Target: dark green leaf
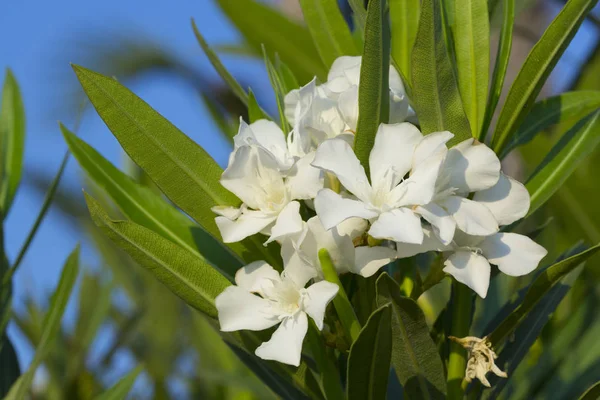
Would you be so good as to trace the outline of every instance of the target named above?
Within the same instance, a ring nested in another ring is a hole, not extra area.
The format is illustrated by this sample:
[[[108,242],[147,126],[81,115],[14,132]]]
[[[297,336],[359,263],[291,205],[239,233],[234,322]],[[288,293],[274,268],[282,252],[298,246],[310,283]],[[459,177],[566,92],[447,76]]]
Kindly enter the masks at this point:
[[[455,144],[471,137],[471,130],[465,113],[444,37],[445,28],[443,24],[442,10],[438,0],[422,0],[419,27],[412,55],[412,87],[413,101],[423,134],[447,130],[455,135],[450,144]]]
[[[487,0],[453,0],[454,6],[454,11],[453,35],[457,65],[458,77],[458,84],[464,108],[471,126],[472,135],[477,138],[483,125],[485,113],[488,90],[489,62],[490,51],[489,46],[489,28]]]
[[[285,93],[281,79],[278,72],[270,60],[267,54],[266,48],[263,47],[263,52],[264,60],[268,74],[271,85],[274,91],[276,101],[279,113],[280,125],[285,135],[289,134],[290,128],[288,121],[285,116],[285,106],[284,101]]]
[[[275,60],[275,67],[278,73],[281,80],[282,86],[286,94],[295,89],[299,88],[300,86],[296,78],[290,68],[277,56]]]
[[[510,58],[512,43],[512,33],[514,24],[515,12],[515,0],[503,0],[502,16],[503,17],[495,63],[491,82],[489,96],[483,126],[479,135],[479,140],[483,142],[487,136],[487,132],[497,105],[500,98]],[[489,8],[489,14],[493,12],[493,8]],[[495,7],[495,2],[490,6]],[[488,2],[488,7],[491,5]]]
[[[138,366],[130,371],[122,378],[112,387],[100,395],[95,397],[95,400],[121,400],[126,398],[141,371],[143,370],[142,366]]]
[[[377,309],[369,318],[366,324],[361,331],[356,341],[352,344],[348,360],[347,381],[347,400],[377,400],[385,398],[389,373],[392,348],[391,313],[391,305],[388,304]]]
[[[0,398],[4,398],[9,391],[12,385],[16,382],[20,375],[20,366],[13,346],[9,338],[4,334],[2,334],[3,337],[0,343],[0,371],[2,372],[0,375]]]
[[[300,0],[303,15],[310,33],[316,46],[322,61],[327,68],[330,68],[336,58],[346,55],[358,55],[350,30],[340,11],[337,0]]]
[[[400,294],[399,284],[384,272],[377,280],[377,304],[381,306],[391,303],[392,311],[391,321],[392,331],[392,364],[407,397],[417,399],[444,399],[446,391],[446,382],[443,365],[435,344],[429,334],[429,329],[422,311],[415,301]]]
[[[373,0],[369,2],[365,30],[365,42],[360,73],[359,93],[358,97],[359,111],[356,134],[354,143],[355,147],[355,153],[368,174],[369,168],[368,158],[374,143],[376,133],[380,123],[387,123],[389,118],[389,96],[390,38],[388,9],[386,0]]]
[[[78,138],[61,125],[61,131],[72,153],[92,180],[106,192],[127,218],[138,224],[147,228],[169,240],[190,252],[201,256],[231,279],[237,270],[243,266],[243,262],[215,238],[161,198],[150,189],[137,183],[124,173],[119,170],[84,141]]]
[[[116,221],[111,219],[95,199],[86,194],[86,201],[92,217],[94,221],[114,243],[130,255],[134,260],[154,274],[157,279],[188,304],[212,317],[217,315],[214,300],[230,283],[228,280],[199,256],[184,249],[165,239],[161,236],[148,229],[129,221]]]
[[[42,325],[42,332],[32,361],[28,369],[16,382],[11,388],[4,400],[20,400],[25,398],[33,381],[34,375],[36,370],[41,363],[48,355],[53,348],[52,344],[57,337],[59,333],[61,325],[61,319],[67,304],[72,289],[77,277],[79,266],[79,245],[69,256],[63,268],[59,282],[52,296],[49,308],[44,318]]]
[[[241,33],[257,54],[261,54],[261,46],[264,45],[268,50],[274,52],[269,54],[270,58],[274,61],[274,53],[279,54],[284,62],[293,70],[295,75],[302,84],[307,83],[316,75],[322,80],[326,79],[327,71],[319,59],[319,55],[308,30],[267,5],[255,0],[217,0],[219,6]]]
[[[252,123],[260,119],[264,118],[256,99],[251,89],[249,89],[248,92],[248,110],[249,122]]]
[[[596,383],[591,387],[584,392],[579,399],[580,400],[597,400],[600,396],[600,381]]]
[[[510,141],[503,150],[500,156],[502,159],[513,149],[529,142],[539,133],[554,125],[582,120],[586,116],[600,108],[600,91],[574,91],[560,94],[535,103],[526,118]]]
[[[561,11],[552,22],[541,38],[531,51],[511,87],[500,115],[498,121],[492,142],[492,147],[498,155],[507,144],[525,118],[551,72],[569,44],[588,13],[599,0],[569,0]]]
[[[548,200],[562,185],[578,166],[595,148],[600,142],[600,110],[591,116],[581,121],[564,134],[528,180],[526,186],[531,196],[531,204],[528,214],[530,215]]]
[[[391,33],[391,54],[392,58],[398,66],[403,76],[407,78],[409,83],[411,78],[411,56],[416,37],[419,22],[420,6],[419,0],[388,0],[390,9]]]
[[[0,109],[0,210],[3,219],[8,213],[21,179],[25,137],[25,113],[18,84],[11,71],[8,68],[6,71]]]
[[[306,339],[309,348],[314,359],[319,372],[319,379],[325,395],[328,400],[343,400],[345,397],[340,378],[340,375],[336,364],[334,361],[333,353],[328,351],[323,337],[313,321],[309,321],[309,326]]]

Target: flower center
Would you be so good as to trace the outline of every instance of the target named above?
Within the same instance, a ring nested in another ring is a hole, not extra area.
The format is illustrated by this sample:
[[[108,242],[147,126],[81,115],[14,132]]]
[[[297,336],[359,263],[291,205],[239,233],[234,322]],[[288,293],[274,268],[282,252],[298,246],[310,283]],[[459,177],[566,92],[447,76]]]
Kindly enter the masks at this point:
[[[302,295],[291,280],[284,279],[278,282],[274,282],[272,287],[263,290],[267,299],[271,302],[272,306],[275,307],[282,316],[287,316],[295,314],[296,312],[300,310],[302,301]]]

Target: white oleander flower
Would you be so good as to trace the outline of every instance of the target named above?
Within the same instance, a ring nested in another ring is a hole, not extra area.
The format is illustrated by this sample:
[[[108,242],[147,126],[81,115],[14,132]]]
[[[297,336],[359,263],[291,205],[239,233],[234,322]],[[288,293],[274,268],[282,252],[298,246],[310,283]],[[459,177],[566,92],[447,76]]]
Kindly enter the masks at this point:
[[[508,375],[499,368],[495,363],[497,356],[486,337],[480,338],[468,336],[463,338],[457,338],[453,336],[448,337],[468,350],[468,360],[465,375],[465,381],[470,382],[474,379],[478,379],[485,387],[490,387],[490,384],[486,377],[487,373],[491,372],[500,377],[507,378]]]
[[[330,189],[321,189],[314,201],[316,212],[327,231],[349,218],[358,217],[368,220],[372,223],[368,233],[374,238],[392,240],[398,242],[421,244],[423,240],[423,232],[420,216],[414,210],[419,206],[429,204],[433,199],[437,177],[447,149],[424,138],[416,127],[409,123],[392,124],[381,124],[376,135],[374,146],[371,151],[369,160],[371,184],[351,147],[342,139],[331,139],[324,142],[319,146],[312,165],[335,175],[341,183],[357,199],[345,198]],[[426,154],[411,172],[414,155]],[[433,144],[437,145],[435,151],[428,148]],[[410,170],[410,177],[403,179]]]
[[[211,209],[219,215],[215,220],[225,243],[237,242],[249,236],[260,232],[269,236],[267,243],[281,239],[288,235],[300,232],[303,227],[300,212],[300,204],[297,200],[313,198],[324,184],[320,171],[310,165],[315,154],[309,154],[297,160],[285,174],[281,172],[281,162],[262,146],[243,146],[236,149],[230,159],[229,165],[222,175],[221,184],[244,202],[239,208],[218,206]]]
[[[316,215],[307,221],[305,230],[299,239],[295,240],[291,238],[283,242],[281,253],[285,265],[295,264],[300,267],[315,269],[318,279],[324,279],[318,255],[319,250],[323,248],[327,250],[338,273],[339,274],[350,272],[366,277],[370,276],[397,257],[395,250],[382,246],[361,246],[355,247],[354,240],[362,236],[368,226],[365,220],[358,218],[351,218],[344,221],[337,226],[326,231],[319,219]]]
[[[314,277],[314,270],[307,268],[286,268],[281,275],[264,261],[256,261],[244,267],[237,272],[235,278],[236,284],[225,289],[215,300],[221,330],[227,332],[241,330],[260,331],[280,324],[269,341],[263,343],[256,349],[255,354],[264,360],[273,360],[296,366],[300,363],[303,341],[308,328],[308,315],[313,319],[318,329],[322,330],[326,307],[338,292],[338,286],[325,280],[305,287],[308,281]]]

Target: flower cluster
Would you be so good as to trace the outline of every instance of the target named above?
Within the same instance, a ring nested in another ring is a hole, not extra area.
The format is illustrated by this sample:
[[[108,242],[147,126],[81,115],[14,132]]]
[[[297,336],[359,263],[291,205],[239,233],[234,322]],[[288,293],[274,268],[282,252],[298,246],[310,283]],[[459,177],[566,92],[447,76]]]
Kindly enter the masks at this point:
[[[238,272],[235,285],[216,298],[222,330],[262,330],[281,323],[270,340],[256,349],[257,356],[298,366],[309,314],[321,330],[326,306],[337,293],[338,287],[324,280],[317,253],[321,248],[327,249],[339,273],[355,273],[367,278],[393,260],[431,251],[445,252],[445,271],[483,297],[487,294],[492,263],[507,275],[518,276],[532,272],[547,251],[524,235],[500,232],[500,227],[511,224],[527,214],[530,200],[526,187],[502,173],[499,158],[485,145],[471,138],[449,148],[447,144],[454,136],[449,131],[423,135],[416,126],[407,121],[416,121],[397,70],[390,68],[390,124],[380,124],[369,159],[369,177],[352,148],[358,113],[358,91],[361,57],[340,57],[333,64],[326,83],[318,86],[314,80],[285,97],[285,114],[294,129],[286,136],[274,122],[259,120],[249,125],[242,121],[221,183],[242,201],[241,207],[215,207],[216,222],[225,242],[235,242],[258,233],[266,236],[265,244],[275,241],[280,242],[284,268],[281,275],[265,262],[252,263]],[[315,215],[304,222],[302,215]]]

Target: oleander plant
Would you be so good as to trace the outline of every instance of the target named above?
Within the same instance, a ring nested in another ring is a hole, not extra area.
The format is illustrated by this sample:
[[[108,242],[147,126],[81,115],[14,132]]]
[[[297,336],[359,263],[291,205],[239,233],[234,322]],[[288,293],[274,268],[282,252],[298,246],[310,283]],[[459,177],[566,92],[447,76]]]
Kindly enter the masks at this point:
[[[164,307],[171,334],[202,342],[199,364],[212,347],[222,362],[207,362],[203,376],[207,385],[219,383],[224,390],[199,392],[204,398],[361,399],[596,399],[600,394],[600,349],[594,339],[600,329],[594,316],[599,295],[598,242],[554,221],[595,223],[582,205],[556,202],[580,167],[593,171],[588,158],[600,141],[600,92],[584,87],[539,101],[542,88],[597,0],[568,0],[529,53],[511,85],[505,84],[518,5],[515,0],[374,0],[349,0],[351,15],[343,15],[336,0],[300,0],[305,24],[296,23],[266,4],[253,0],[217,1],[243,36],[250,56],[262,56],[277,105],[275,116],[233,78],[192,20],[192,34],[230,91],[245,108],[243,115],[214,114],[232,148],[225,167],[116,79],[73,64],[73,69],[90,103],[148,182],[132,179],[61,123],[60,130],[72,154],[96,189],[83,193],[91,219],[111,244],[128,255],[127,270],[142,275],[145,288],[161,282],[147,312],[177,296],[190,307]],[[29,370],[8,380],[7,400],[26,397],[36,367],[48,357],[48,342],[56,330],[77,273],[77,250],[70,256],[36,341],[38,350]],[[6,157],[19,134],[14,78],[9,76],[2,101],[3,154],[2,215],[7,213],[17,182],[14,157]],[[104,399],[124,398],[147,361],[140,359],[141,365],[110,389],[94,386]],[[17,264],[3,263],[3,298]],[[511,177],[509,154],[525,160],[520,172]],[[81,329],[110,316],[108,302],[100,317],[83,323]],[[14,351],[7,341],[1,350],[14,359]],[[109,299],[111,290],[90,285]],[[493,30],[500,32],[497,45],[489,40]],[[585,192],[569,189],[576,202]],[[64,362],[74,373],[82,364]],[[66,350],[51,353],[57,361]],[[244,390],[227,391],[228,383]]]

